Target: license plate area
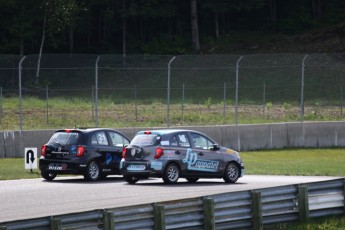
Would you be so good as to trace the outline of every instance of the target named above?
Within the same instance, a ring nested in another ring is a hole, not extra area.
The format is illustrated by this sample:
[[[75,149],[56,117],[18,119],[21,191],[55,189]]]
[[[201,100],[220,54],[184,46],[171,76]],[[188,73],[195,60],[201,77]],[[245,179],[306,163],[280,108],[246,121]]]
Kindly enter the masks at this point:
[[[60,171],[66,169],[67,165],[65,164],[55,163],[51,163],[49,164],[47,169],[53,171]]]
[[[128,165],[127,170],[130,171],[142,171],[146,169],[146,166],[144,165],[135,165],[131,164],[133,165]]]

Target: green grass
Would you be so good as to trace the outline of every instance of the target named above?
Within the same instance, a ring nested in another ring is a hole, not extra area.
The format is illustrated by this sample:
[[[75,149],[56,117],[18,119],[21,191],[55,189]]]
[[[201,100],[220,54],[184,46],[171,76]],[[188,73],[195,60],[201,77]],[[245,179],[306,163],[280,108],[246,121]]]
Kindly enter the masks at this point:
[[[344,167],[345,163],[345,159],[344,148],[319,149],[309,148],[304,149],[282,149],[263,151],[240,152],[241,156],[244,162],[247,175],[289,175],[312,176],[345,176],[345,171]],[[36,178],[40,177],[39,170],[34,168],[33,172],[24,169],[24,158],[6,158],[4,159],[0,159],[0,180]]]
[[[92,101],[85,98],[74,97],[70,98],[56,97],[49,99],[48,103],[43,99],[32,97],[24,97],[22,104],[22,124],[23,130],[42,129],[56,129],[70,127],[96,127],[95,114],[95,107],[92,103]],[[99,99],[98,114],[98,127],[165,127],[167,123],[166,119],[167,107],[164,101],[139,99],[136,102],[132,100],[124,100],[120,102],[110,97]],[[216,125],[231,124],[235,124],[235,107],[233,101],[226,101],[226,106],[224,112],[224,102],[210,98],[199,104],[185,101],[183,105],[175,102],[170,105],[170,126]],[[266,102],[265,113],[262,105],[256,105],[251,102],[246,102],[249,104],[240,104],[238,108],[238,124],[245,124],[271,123],[282,122],[295,122],[300,121],[300,109],[297,104],[288,102],[277,104],[270,102]],[[2,98],[0,118],[0,130],[18,130],[20,117],[19,112],[19,102],[17,98]],[[337,106],[323,106],[319,104],[312,104],[305,107],[304,121],[342,121],[341,109]]]
[[[270,230],[344,230],[345,228],[345,217],[326,217],[322,218],[314,218],[309,221],[311,222],[303,223],[298,223],[300,222],[286,224],[282,224],[271,226],[265,226],[265,229]]]
[[[320,149],[309,148],[299,149],[290,148],[292,149],[271,150],[267,150],[247,152],[242,152],[241,156],[245,164],[247,174],[270,175],[290,175],[313,176],[345,176],[345,159],[344,148]]]

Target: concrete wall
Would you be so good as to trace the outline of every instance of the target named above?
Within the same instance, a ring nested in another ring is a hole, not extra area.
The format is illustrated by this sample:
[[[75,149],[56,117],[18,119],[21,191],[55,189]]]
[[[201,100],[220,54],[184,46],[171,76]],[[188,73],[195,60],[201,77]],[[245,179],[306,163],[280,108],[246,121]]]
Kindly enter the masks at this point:
[[[178,128],[197,130],[207,134],[221,145],[232,148],[239,151],[279,148],[292,147],[345,147],[345,122],[306,122],[302,123],[288,123],[266,124],[244,125],[203,126],[183,127]],[[24,147],[32,147],[37,148],[39,154],[41,146],[47,142],[55,130],[35,130],[33,131],[6,131],[0,132],[0,158],[11,158],[24,157]],[[139,130],[146,130],[149,128],[122,128],[117,130],[122,132],[131,139]]]

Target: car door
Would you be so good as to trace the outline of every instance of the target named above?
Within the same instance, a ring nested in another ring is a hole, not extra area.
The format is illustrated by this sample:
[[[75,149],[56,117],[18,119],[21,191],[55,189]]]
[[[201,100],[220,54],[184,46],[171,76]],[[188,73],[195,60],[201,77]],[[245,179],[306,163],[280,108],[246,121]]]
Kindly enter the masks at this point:
[[[116,173],[118,173],[120,169],[120,162],[122,158],[122,151],[125,146],[128,146],[130,141],[125,137],[119,133],[114,131],[108,131],[108,136],[110,140],[110,144],[112,149],[113,155],[112,153],[111,160],[109,158],[108,161],[110,160],[110,166],[112,171]]]
[[[184,162],[188,149],[191,148],[191,144],[187,133],[185,132],[177,132],[179,133],[174,133],[169,137],[169,141],[167,142],[166,142],[169,146],[165,147],[168,148],[164,150],[164,153],[168,160],[178,160],[179,164],[182,174],[188,173],[187,169],[188,170],[186,162]],[[165,142],[165,141],[162,141],[161,143],[163,147]]]
[[[102,173],[107,174],[112,174],[114,173],[116,156],[117,154],[117,149],[112,146],[110,138],[108,136],[107,131],[103,130],[100,130],[93,133],[92,132],[91,139],[91,145],[94,150],[99,156],[99,162],[102,169]]]
[[[193,175],[206,176],[204,177],[210,176],[221,175],[221,170],[224,166],[224,162],[222,154],[219,154],[219,152],[212,149],[215,143],[215,142],[206,136],[196,132],[189,132],[189,136],[191,140],[192,144],[192,148],[188,150],[185,161],[188,162],[188,168],[189,172]]]

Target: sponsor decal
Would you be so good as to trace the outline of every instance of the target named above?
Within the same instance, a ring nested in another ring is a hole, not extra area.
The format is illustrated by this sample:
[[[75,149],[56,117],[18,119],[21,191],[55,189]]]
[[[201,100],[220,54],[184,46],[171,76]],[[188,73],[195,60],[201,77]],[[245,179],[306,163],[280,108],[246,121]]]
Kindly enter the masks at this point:
[[[106,153],[106,165],[109,165],[112,160],[112,156],[111,153]]]
[[[151,162],[151,168],[155,170],[161,170],[162,168],[162,162]]]
[[[77,149],[76,145],[72,145],[70,151],[73,155],[74,154],[77,152]]]
[[[226,151],[228,154],[232,154],[236,151],[230,149],[226,149]]]
[[[123,167],[123,165],[125,160],[122,158],[120,162],[119,168],[122,169]]]
[[[134,147],[131,151],[131,155],[133,158],[136,152],[136,149]]]
[[[219,161],[206,160],[202,160],[198,159],[198,157],[197,153],[194,152],[193,153],[191,148],[189,148],[188,147],[186,156],[183,160],[183,163],[187,163],[188,164],[187,168],[190,170],[201,171],[211,172],[215,172],[218,170],[219,162]]]
[[[116,162],[120,162],[122,158],[118,156],[113,156],[113,161]]]
[[[61,154],[62,156],[69,155],[69,152],[62,151],[62,148],[60,147],[58,147],[57,151],[51,151],[51,153],[56,154]]]

